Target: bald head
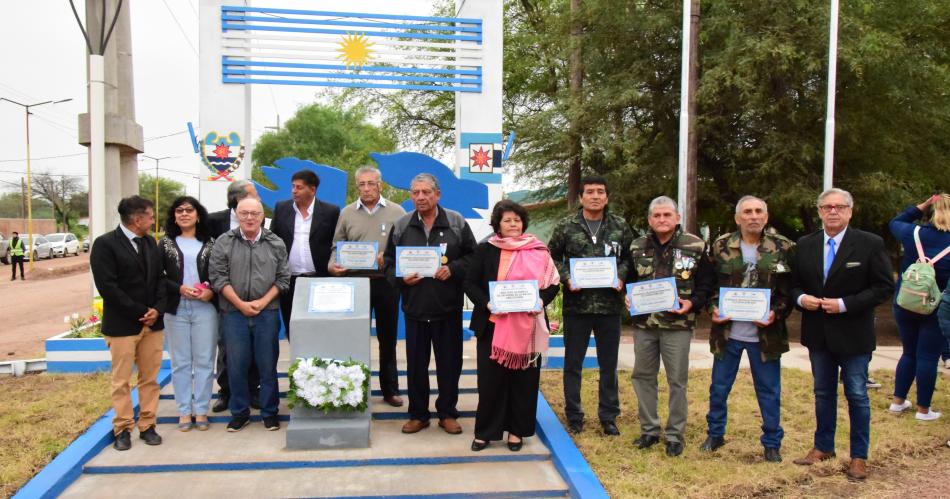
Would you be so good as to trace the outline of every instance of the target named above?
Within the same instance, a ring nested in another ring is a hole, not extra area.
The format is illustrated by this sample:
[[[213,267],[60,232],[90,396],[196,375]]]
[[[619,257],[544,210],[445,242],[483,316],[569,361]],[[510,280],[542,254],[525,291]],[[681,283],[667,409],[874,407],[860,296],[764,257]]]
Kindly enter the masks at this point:
[[[246,197],[238,202],[236,210],[235,210],[239,220],[240,227],[246,238],[251,239],[255,239],[260,231],[262,223],[264,219],[263,207],[260,201],[254,197]]]

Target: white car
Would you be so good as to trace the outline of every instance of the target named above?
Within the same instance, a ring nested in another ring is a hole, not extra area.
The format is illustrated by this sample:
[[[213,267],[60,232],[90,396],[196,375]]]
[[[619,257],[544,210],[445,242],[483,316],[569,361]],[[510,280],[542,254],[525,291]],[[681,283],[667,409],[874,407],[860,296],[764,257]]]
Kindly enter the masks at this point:
[[[79,255],[81,244],[77,237],[71,233],[52,233],[45,236],[46,239],[50,242],[53,255],[58,256]]]
[[[32,252],[34,262],[35,261],[42,258],[53,258],[54,255],[51,243],[41,234],[33,234],[32,236],[28,235],[21,235],[21,239],[24,239],[24,260],[28,260],[30,252]]]

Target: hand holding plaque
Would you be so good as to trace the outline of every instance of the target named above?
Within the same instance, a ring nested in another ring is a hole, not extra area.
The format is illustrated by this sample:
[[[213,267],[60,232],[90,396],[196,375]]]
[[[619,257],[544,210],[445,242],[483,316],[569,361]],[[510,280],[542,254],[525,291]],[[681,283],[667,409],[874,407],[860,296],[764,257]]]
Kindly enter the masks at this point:
[[[668,311],[678,308],[678,294],[675,277],[658,279],[627,284],[627,292],[631,315],[642,315]]]
[[[489,281],[489,294],[492,313],[531,312],[540,311],[542,307],[539,293],[538,282],[534,280],[518,280],[514,281]]]
[[[617,286],[617,266],[615,257],[597,257],[593,258],[570,258],[569,262],[570,266],[570,278],[575,288],[613,288]]]
[[[339,265],[349,270],[374,270],[378,269],[377,261],[378,245],[377,241],[367,242],[339,241],[336,244],[336,260]]]
[[[728,318],[733,321],[748,322],[760,322],[767,323],[769,318],[771,290],[763,288],[728,288],[724,287],[720,289],[719,302],[719,317]]]
[[[395,277],[404,277],[412,275],[416,275],[420,277],[434,277],[442,264],[441,259],[442,256],[440,247],[418,246],[396,246],[396,262]]]

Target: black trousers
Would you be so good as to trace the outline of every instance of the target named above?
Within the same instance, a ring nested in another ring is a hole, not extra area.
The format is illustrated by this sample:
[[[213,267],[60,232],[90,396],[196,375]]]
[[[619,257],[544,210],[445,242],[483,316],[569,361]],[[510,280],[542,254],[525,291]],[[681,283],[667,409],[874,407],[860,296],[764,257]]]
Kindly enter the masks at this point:
[[[19,265],[21,279],[25,279],[24,266],[24,255],[18,256],[11,256],[12,279],[16,279],[16,275],[17,265]]]
[[[566,418],[571,422],[583,422],[584,414],[581,404],[581,382],[583,362],[592,330],[596,340],[596,349],[599,368],[599,396],[598,417],[601,422],[614,422],[620,411],[617,370],[620,330],[620,315],[582,314],[564,314],[564,335],[565,353],[563,373],[563,384]]]
[[[435,403],[438,419],[459,418],[459,413],[456,407],[458,400],[458,388],[462,364],[462,328],[461,311],[445,319],[434,321],[419,321],[406,318],[406,345],[408,365],[407,374],[409,404],[408,411],[410,418],[425,421],[430,420],[429,401],[430,384],[428,371],[430,356],[434,349],[439,394]]]
[[[475,425],[475,438],[486,441],[502,439],[504,431],[519,437],[527,437],[535,434],[537,402],[540,376],[540,359],[532,366],[526,369],[509,369],[490,359],[494,328],[494,324],[489,323],[485,330],[479,334],[477,341],[478,401]]]
[[[226,346],[225,340],[223,315],[219,315],[219,326],[217,346],[216,368],[217,376],[216,380],[219,386],[219,398],[230,398],[230,382],[228,376]],[[260,380],[259,372],[252,353],[250,364],[250,368],[248,374],[248,389],[252,398],[256,398],[259,392]]]
[[[376,326],[376,334],[379,352],[379,376],[380,388],[384,397],[399,395],[398,376],[396,361],[396,352],[399,293],[383,278],[376,278],[370,280],[370,303],[375,316]]]

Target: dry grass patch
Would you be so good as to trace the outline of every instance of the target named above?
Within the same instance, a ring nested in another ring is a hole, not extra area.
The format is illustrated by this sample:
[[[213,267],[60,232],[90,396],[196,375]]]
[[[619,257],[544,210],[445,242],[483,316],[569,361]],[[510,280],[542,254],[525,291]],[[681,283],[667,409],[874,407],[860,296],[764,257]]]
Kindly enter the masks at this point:
[[[944,444],[950,435],[950,416],[933,423],[919,423],[909,414],[894,416],[887,412],[894,378],[893,372],[879,371],[872,374],[885,387],[870,392],[872,407],[870,466],[871,476],[865,484],[849,483],[844,474],[849,458],[847,404],[840,390],[836,447],[839,458],[809,468],[792,465],[792,460],[805,454],[811,448],[815,424],[811,374],[797,369],[783,369],[782,422],[785,432],[782,451],[784,463],[772,464],[764,461],[760,442],[761,420],[749,370],[740,370],[729,401],[729,415],[725,446],[712,454],[701,453],[698,448],[706,436],[705,415],[708,409],[708,392],[711,370],[691,370],[688,390],[690,403],[684,454],[678,458],[667,458],[662,443],[646,451],[637,450],[632,443],[640,434],[636,400],[629,371],[620,373],[621,416],[616,420],[622,436],[613,439],[602,436],[597,419],[597,370],[586,370],[583,377],[582,398],[587,424],[583,433],[574,437],[575,442],[611,496],[618,498],[645,497],[870,497],[893,496],[922,470],[942,470],[936,493],[947,493],[948,451]],[[542,392],[564,424],[561,371],[547,371],[542,374]],[[950,407],[945,376],[939,381],[933,404],[935,408]],[[665,425],[668,394],[664,374],[660,372],[660,416]]]
[[[108,374],[72,375],[53,375],[42,374],[15,378],[0,378],[0,391],[3,401],[0,408],[0,497],[11,496],[102,415],[111,405],[109,394],[110,379]]]

